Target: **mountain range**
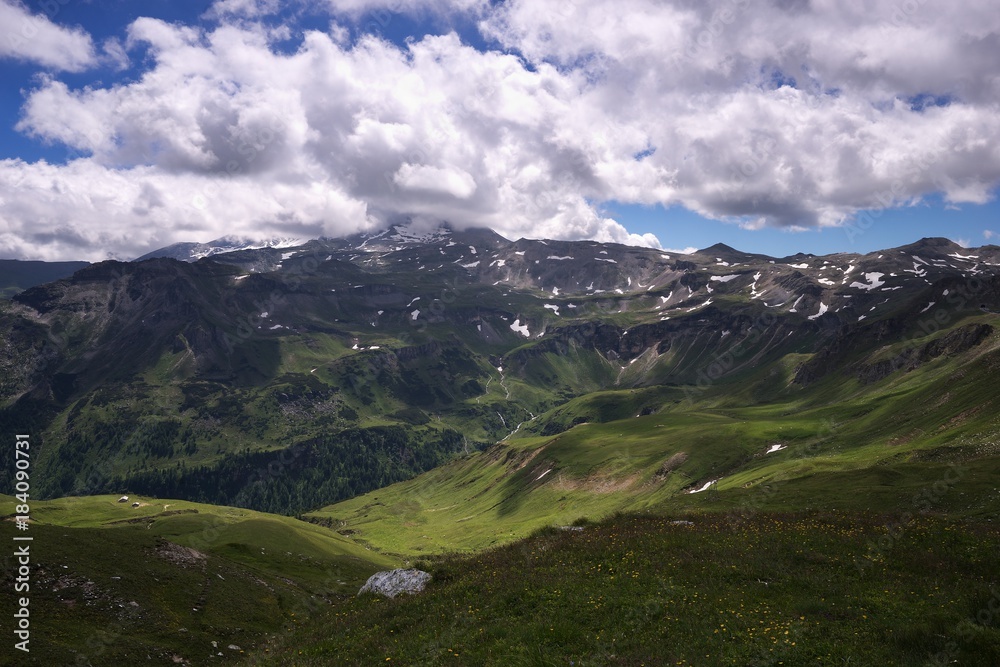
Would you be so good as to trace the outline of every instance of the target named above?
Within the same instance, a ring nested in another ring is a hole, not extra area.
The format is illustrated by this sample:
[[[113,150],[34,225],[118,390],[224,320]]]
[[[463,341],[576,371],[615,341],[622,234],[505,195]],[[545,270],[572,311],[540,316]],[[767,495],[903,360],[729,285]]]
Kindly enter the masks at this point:
[[[964,248],[936,237],[879,253],[768,257],[718,245],[688,254],[602,243],[504,239],[490,231],[396,227],[371,234],[296,242],[236,239],[172,246],[147,259],[76,266],[12,265],[9,297],[0,301],[0,428],[7,440],[30,433],[30,498],[0,495],[8,520],[30,501],[32,664],[245,664],[249,665],[446,664],[997,664],[996,520],[1000,507],[1000,397],[994,388],[1000,364],[1000,247]],[[388,601],[356,595],[372,572],[413,566],[433,574],[425,592]],[[14,557],[8,555],[0,601],[17,610]],[[6,447],[0,490],[16,489],[14,447]]]
[[[992,397],[973,370],[995,364],[997,312],[1000,308],[1000,247],[964,248],[938,237],[870,254],[768,256],[744,253],[721,244],[688,255],[592,241],[507,240],[489,230],[396,227],[376,233],[306,241],[225,239],[207,244],[178,244],[131,262],[108,261],[87,266],[62,279],[29,288],[0,303],[4,347],[0,419],[6,432],[29,428],[37,439],[38,491],[46,496],[127,491],[288,513],[307,511],[409,478],[454,459],[536,438],[556,438],[581,424],[759,406],[840,406],[871,401],[904,384],[939,382],[929,370],[947,368],[956,375],[938,388],[953,397],[968,391],[983,403],[973,410],[942,404],[939,413],[985,433],[996,431]],[[695,454],[670,467],[673,494],[697,489],[759,461],[735,449],[707,469],[697,468]],[[669,456],[653,447],[639,476],[653,475]],[[924,437],[902,422],[888,438],[917,443]],[[595,467],[578,473],[602,476]]]

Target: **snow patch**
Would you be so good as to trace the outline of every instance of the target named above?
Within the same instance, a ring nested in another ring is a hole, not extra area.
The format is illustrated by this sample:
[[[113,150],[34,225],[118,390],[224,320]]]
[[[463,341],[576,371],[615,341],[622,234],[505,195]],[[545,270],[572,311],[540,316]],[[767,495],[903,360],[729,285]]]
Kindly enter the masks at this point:
[[[809,320],[816,320],[828,311],[828,307],[826,304],[820,303],[819,311],[817,314],[809,316],[808,317]]]
[[[711,486],[717,483],[718,480],[711,480],[703,485],[703,486],[697,489],[692,490],[687,493],[691,494],[698,493],[702,492],[706,490]]]
[[[510,325],[510,329],[516,332],[521,334],[526,337],[530,337],[530,333],[527,324],[521,325],[519,318]]]
[[[880,279],[886,274],[882,273],[875,272],[871,273],[866,273],[865,278],[869,283],[852,282],[850,287],[869,291],[882,286],[886,283]]]
[[[687,309],[687,312],[691,312],[697,309],[710,305],[713,301],[710,297],[707,301],[702,304],[694,306],[694,307]]]

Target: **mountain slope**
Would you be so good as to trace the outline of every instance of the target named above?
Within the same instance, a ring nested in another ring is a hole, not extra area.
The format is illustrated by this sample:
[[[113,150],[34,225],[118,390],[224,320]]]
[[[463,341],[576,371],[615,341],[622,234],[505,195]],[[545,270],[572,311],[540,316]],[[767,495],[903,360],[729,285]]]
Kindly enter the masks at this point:
[[[259,247],[219,253],[192,263],[159,258],[133,263],[105,262],[0,302],[0,324],[6,349],[0,425],[5,433],[29,429],[38,442],[39,492],[47,496],[128,491],[297,513],[396,482],[513,436],[556,437],[574,425],[640,414],[709,414],[768,405],[790,412],[866,402],[903,377],[934,379],[932,369],[948,367],[957,374],[993,344],[1000,305],[1000,247],[964,250],[940,238],[874,254],[769,258],[718,245],[683,257],[651,249],[590,242],[508,241],[487,230],[393,228],[345,239],[320,239],[285,248]],[[960,383],[975,394],[988,377],[974,372]],[[10,466],[0,472],[0,483],[9,482]],[[708,481],[692,471],[690,483]]]
[[[30,600],[32,650],[16,663],[27,665],[84,664],[94,665],[234,663],[263,643],[266,637],[317,615],[352,594],[374,572],[397,564],[325,529],[287,518],[247,510],[133,496],[121,503],[115,495],[32,502]],[[0,599],[7,608],[16,608],[13,558],[9,558]],[[17,500],[0,495],[0,513],[12,515]]]

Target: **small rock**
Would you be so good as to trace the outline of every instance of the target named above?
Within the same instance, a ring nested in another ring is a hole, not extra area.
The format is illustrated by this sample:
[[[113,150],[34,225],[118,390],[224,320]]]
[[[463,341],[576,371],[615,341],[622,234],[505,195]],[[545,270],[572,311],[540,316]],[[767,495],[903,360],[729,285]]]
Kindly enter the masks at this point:
[[[397,570],[379,572],[371,576],[360,590],[358,595],[370,593],[393,598],[402,593],[417,593],[423,591],[427,582],[432,578],[429,573],[415,569],[395,569]]]
[[[229,644],[227,648],[230,650],[236,651],[240,651],[242,649],[237,645],[233,644]]]
[[[560,526],[560,529],[564,531],[581,532],[585,529],[581,526]]]
[[[693,526],[694,524],[693,522],[686,520],[675,520],[670,522],[672,525],[689,526]]]

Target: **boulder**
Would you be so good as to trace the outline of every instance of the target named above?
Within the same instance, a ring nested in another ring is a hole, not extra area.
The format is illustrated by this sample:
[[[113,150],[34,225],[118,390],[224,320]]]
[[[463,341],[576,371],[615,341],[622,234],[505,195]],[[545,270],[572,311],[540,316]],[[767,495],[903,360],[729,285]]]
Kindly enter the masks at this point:
[[[397,570],[379,572],[371,576],[360,590],[358,594],[370,593],[393,598],[402,593],[417,593],[423,591],[427,583],[432,578],[429,573],[416,569],[395,569]]]

